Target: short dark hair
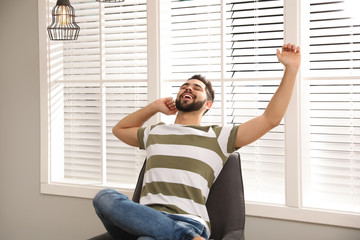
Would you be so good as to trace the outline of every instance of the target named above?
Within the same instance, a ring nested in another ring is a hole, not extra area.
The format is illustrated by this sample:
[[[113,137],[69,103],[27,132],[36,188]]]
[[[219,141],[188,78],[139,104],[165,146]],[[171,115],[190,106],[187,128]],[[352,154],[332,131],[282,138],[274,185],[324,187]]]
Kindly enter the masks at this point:
[[[207,100],[213,102],[214,102],[215,93],[212,86],[211,82],[208,80],[203,76],[199,74],[197,74],[188,79],[189,80],[194,79],[199,80],[205,84],[206,88],[205,91],[206,89]]]

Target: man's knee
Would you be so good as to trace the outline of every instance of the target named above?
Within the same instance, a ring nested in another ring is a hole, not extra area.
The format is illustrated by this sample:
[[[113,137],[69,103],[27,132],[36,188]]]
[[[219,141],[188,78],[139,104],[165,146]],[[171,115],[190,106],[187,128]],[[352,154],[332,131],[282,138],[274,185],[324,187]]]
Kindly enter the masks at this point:
[[[105,212],[112,209],[112,205],[116,199],[119,200],[126,200],[129,198],[125,195],[120,193],[113,189],[103,189],[99,191],[93,199],[93,205],[95,209],[98,213],[103,212]]]

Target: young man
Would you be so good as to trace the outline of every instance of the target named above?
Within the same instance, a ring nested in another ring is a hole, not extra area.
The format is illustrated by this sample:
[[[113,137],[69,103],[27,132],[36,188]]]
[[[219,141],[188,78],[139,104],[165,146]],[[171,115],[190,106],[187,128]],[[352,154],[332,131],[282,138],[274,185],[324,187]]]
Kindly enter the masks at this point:
[[[94,204],[96,211],[110,234],[115,239],[139,239],[158,240],[207,239],[210,235],[210,224],[205,204],[211,186],[220,172],[229,155],[237,149],[249,144],[258,139],[280,123],[284,115],[290,100],[300,63],[300,48],[291,44],[285,44],[281,51],[277,50],[277,58],[285,67],[285,72],[279,87],[262,115],[237,126],[200,126],[202,116],[211,108],[214,98],[214,92],[210,82],[199,75],[195,75],[184,83],[179,90],[175,101],[171,98],[162,98],[135,112],[122,119],[113,129],[114,135],[124,142],[132,146],[147,150],[147,160],[145,176],[139,204],[133,202],[124,195],[113,190],[107,189],[100,191],[94,199]],[[158,113],[169,115],[177,114],[175,124],[167,125],[162,123],[146,128],[141,127],[149,118]]]

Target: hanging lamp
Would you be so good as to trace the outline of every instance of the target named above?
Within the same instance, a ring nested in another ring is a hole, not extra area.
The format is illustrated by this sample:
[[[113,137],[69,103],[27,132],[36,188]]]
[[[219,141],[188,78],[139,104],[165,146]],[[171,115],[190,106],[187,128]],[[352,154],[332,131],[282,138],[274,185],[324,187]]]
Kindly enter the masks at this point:
[[[75,13],[74,9],[70,4],[70,0],[57,0],[56,6],[52,10],[52,22],[47,29],[50,40],[76,40],[78,37],[80,31],[80,27],[75,23]]]

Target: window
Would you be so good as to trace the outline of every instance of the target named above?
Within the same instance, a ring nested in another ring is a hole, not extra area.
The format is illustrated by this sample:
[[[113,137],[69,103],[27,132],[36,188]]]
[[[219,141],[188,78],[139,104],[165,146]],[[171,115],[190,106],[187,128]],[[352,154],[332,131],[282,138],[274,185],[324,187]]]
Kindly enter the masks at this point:
[[[145,0],[140,0],[119,4],[101,4],[95,1],[85,0],[71,1],[76,13],[76,20],[81,29],[81,34],[77,40],[68,42],[46,41],[48,52],[48,66],[47,88],[49,104],[48,108],[49,129],[48,134],[49,144],[48,149],[50,174],[47,181],[56,184],[103,186],[131,187],[135,182],[139,167],[143,163],[144,155],[134,148],[130,147],[119,141],[112,134],[112,128],[118,120],[130,113],[146,105],[148,101],[147,60],[147,9]],[[53,6],[55,1],[48,4]]]
[[[307,27],[308,57],[307,69],[304,69],[304,92],[306,96],[304,102],[306,115],[304,121],[308,127],[304,136],[307,142],[304,157],[303,179],[304,189],[304,206],[325,209],[332,209],[360,213],[360,80],[360,20],[354,10],[360,5],[357,1],[327,1],[311,0],[308,9],[308,23]]]
[[[50,10],[56,1],[48,0],[46,4],[39,0],[40,36],[42,139],[42,192],[91,198],[101,187],[115,187],[130,195],[145,156],[143,152],[122,143],[112,136],[111,129],[123,117],[161,96],[175,95],[183,81],[195,74],[202,74],[212,81],[216,94],[213,107],[204,117],[203,124],[240,124],[256,116],[262,114],[281,80],[283,68],[276,58],[276,51],[285,42],[301,42],[303,60],[296,87],[286,116],[281,124],[255,143],[240,149],[245,187],[248,215],[313,222],[359,228],[360,198],[360,23],[349,4],[359,4],[353,1],[312,0],[302,4],[300,9],[300,1],[278,0],[236,0],[180,1],[157,0],[151,1],[141,0],[102,4],[92,0],[71,0],[76,14],[76,20],[81,28],[78,41],[67,42],[50,42],[45,32]],[[150,123],[160,120],[171,123],[174,117],[161,116]]]

